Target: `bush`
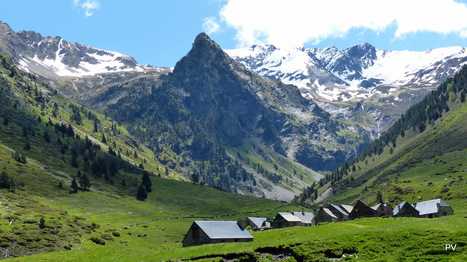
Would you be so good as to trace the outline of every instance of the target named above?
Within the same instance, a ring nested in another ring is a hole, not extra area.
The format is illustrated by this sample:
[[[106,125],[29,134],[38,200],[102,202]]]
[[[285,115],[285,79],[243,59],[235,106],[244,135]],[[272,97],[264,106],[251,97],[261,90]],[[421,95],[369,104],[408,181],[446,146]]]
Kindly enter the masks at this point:
[[[91,237],[90,240],[95,243],[101,245],[105,245],[106,241],[99,236],[95,235]]]

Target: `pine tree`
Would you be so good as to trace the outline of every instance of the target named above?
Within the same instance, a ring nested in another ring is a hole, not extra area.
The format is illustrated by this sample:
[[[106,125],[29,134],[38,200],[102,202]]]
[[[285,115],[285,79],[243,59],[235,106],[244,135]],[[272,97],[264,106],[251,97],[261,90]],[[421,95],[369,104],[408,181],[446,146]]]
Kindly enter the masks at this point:
[[[147,193],[145,188],[143,184],[141,183],[138,188],[137,193],[137,197],[136,195],[137,200],[144,201],[147,197]]]
[[[91,183],[90,180],[86,174],[84,174],[80,177],[79,181],[80,187],[84,189],[82,190],[89,190],[87,189],[91,187]]]
[[[44,133],[44,137],[43,135],[45,141],[48,143],[50,143],[50,137],[47,131],[47,129]]]
[[[72,193],[77,193],[78,191],[78,185],[75,178],[74,176],[71,184],[72,191],[73,189]]]
[[[10,179],[8,175],[5,171],[3,171],[0,176],[0,188],[3,188],[10,189]]]
[[[377,192],[377,196],[376,199],[377,203],[383,203],[383,200],[382,195],[380,191]]]
[[[45,227],[45,219],[42,217],[39,222],[39,227],[40,229],[44,229]]]
[[[106,134],[103,134],[102,139],[102,143],[106,144],[107,142],[105,135]]]
[[[149,175],[146,171],[145,173],[144,171],[141,184],[143,184],[145,188],[146,191],[148,192],[152,192],[151,186],[152,188],[152,183],[150,179]]]

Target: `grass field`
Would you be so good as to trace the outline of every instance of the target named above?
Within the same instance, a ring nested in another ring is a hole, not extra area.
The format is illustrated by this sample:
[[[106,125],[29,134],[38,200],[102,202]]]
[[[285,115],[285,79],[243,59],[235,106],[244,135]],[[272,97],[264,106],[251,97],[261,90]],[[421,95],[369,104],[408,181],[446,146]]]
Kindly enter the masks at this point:
[[[385,261],[467,261],[467,226],[465,222],[467,213],[464,209],[453,216],[432,219],[410,218],[370,218],[338,223],[331,223],[313,227],[296,227],[252,233],[255,238],[253,243],[228,243],[182,248],[180,243],[162,244],[132,235],[150,231],[154,228],[164,228],[168,230],[185,225],[187,229],[192,220],[155,222],[149,223],[146,228],[130,229],[119,237],[104,246],[98,246],[94,244],[83,245],[81,250],[44,254],[6,261],[158,261],[191,260],[214,261],[228,258],[240,261],[270,261],[274,258],[290,261],[327,261],[331,258],[341,258],[345,255],[345,261],[366,261],[370,260]],[[446,250],[446,244],[456,245],[454,250]]]

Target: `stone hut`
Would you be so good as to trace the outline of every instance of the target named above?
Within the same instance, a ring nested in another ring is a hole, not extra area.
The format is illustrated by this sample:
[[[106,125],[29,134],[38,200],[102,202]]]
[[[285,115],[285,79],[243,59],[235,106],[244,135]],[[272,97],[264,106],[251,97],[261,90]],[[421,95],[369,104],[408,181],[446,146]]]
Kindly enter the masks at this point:
[[[410,204],[406,201],[396,205],[393,210],[393,216],[396,217],[418,217],[419,215],[419,211],[417,210]]]
[[[258,217],[248,217],[246,220],[246,226],[250,226],[253,230],[260,230],[271,227],[271,223],[266,218]]]
[[[182,242],[184,247],[207,244],[230,242],[249,242],[253,241],[253,236],[246,230],[240,228],[236,221],[194,221],[184,238]]]
[[[425,218],[432,218],[444,216],[449,215],[454,215],[454,212],[452,208],[445,202],[441,199],[432,199],[434,200],[430,200],[417,203],[413,205],[415,209],[419,211],[419,216]]]
[[[272,227],[275,228],[280,228],[297,226],[301,226],[302,222],[298,217],[293,214],[293,212],[279,212],[276,216],[272,222]]]
[[[349,215],[344,209],[337,205],[331,204],[329,204],[327,208],[337,217],[338,217],[338,221],[344,221],[349,220]]]
[[[371,208],[376,211],[378,217],[388,217],[392,216],[393,212],[393,209],[391,205],[387,203],[380,203],[376,205]]]
[[[376,211],[362,202],[363,201],[358,200],[353,206],[352,210],[349,214],[349,219],[353,220],[354,219],[358,218],[371,217],[375,217],[376,215]]]
[[[332,222],[336,222],[338,221],[338,217],[333,214],[328,208],[324,208],[323,205],[320,205],[319,209],[312,220],[312,225],[318,225],[319,223]]]
[[[312,220],[314,216],[314,214],[310,212],[305,212],[303,208],[301,212],[293,212],[294,216],[298,217],[301,221],[301,226],[311,226],[312,224]]]

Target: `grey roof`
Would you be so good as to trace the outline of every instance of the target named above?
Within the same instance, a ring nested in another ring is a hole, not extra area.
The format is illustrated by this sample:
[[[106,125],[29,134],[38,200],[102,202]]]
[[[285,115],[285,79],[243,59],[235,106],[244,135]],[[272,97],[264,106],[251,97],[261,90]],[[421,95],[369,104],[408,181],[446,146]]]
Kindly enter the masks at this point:
[[[401,210],[402,209],[403,209],[405,205],[407,205],[411,207],[413,206],[411,205],[406,201],[405,201],[401,203],[396,205],[395,206],[393,210],[393,214],[394,216],[398,214]]]
[[[381,206],[379,205],[383,205],[383,203],[380,203],[370,208],[374,209],[372,210],[376,210]]]
[[[294,212],[294,216],[295,216],[300,219],[302,223],[311,224],[311,222],[314,216],[314,214],[310,212]]]
[[[385,208],[389,207],[389,204],[385,203],[380,203],[370,208],[374,209],[372,210],[377,210],[381,205]]]
[[[255,225],[250,225],[253,227],[262,227],[264,222],[268,221],[267,220],[266,218],[256,217],[248,217],[248,219]],[[268,224],[269,224],[268,222],[267,225],[265,226],[269,226]]]
[[[327,214],[333,218],[337,219],[337,217],[327,208],[323,208],[323,211],[327,213]]]
[[[341,206],[343,210],[345,210],[349,215],[350,213],[353,209],[353,206],[351,205],[346,205],[342,204]]]
[[[302,222],[301,219],[289,212],[279,212],[278,214],[282,216],[286,221],[291,222]]]
[[[434,200],[430,200],[421,202],[414,204],[414,208],[418,210],[420,215],[434,214],[439,212],[437,203],[438,204],[441,206],[450,207],[448,204],[441,199],[432,199]]]
[[[328,209],[332,211],[331,212],[334,210],[335,210],[345,216],[348,216],[348,214],[345,210],[338,206],[333,204],[329,204]]]
[[[253,237],[248,231],[244,229],[242,230],[238,225],[236,221],[194,221],[211,239],[253,239]]]

